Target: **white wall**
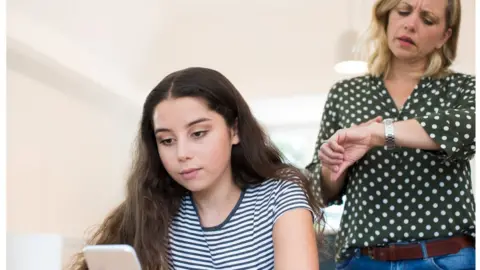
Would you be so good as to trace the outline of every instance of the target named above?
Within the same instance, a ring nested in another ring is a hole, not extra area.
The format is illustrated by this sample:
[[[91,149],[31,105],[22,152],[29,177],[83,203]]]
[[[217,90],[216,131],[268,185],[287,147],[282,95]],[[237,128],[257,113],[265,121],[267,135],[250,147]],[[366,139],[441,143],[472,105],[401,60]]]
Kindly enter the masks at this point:
[[[7,232],[20,234],[53,233],[73,240],[81,238],[88,227],[99,223],[104,217],[123,197],[125,177],[129,164],[129,155],[139,114],[132,109],[124,108],[121,102],[111,98],[111,104],[90,100],[80,93],[74,94],[33,79],[8,67],[7,72],[7,216]]]
[[[107,0],[94,1],[32,0],[9,0],[7,4],[7,36],[29,45],[80,72],[111,85],[115,85],[114,90],[132,98],[146,95],[150,87],[162,77],[176,69],[199,65],[217,68],[230,79],[246,97],[253,98],[275,96],[310,95],[328,91],[334,82],[343,77],[334,72],[335,57],[342,33],[351,27],[361,31],[368,25],[374,0],[346,0],[330,1],[308,0],[299,1],[287,0],[246,1],[240,0],[213,0],[193,1],[143,0],[141,5],[132,0],[121,1]],[[475,73],[475,13],[475,0],[464,0],[462,4],[462,19],[457,58],[455,65],[457,70],[469,73]]]

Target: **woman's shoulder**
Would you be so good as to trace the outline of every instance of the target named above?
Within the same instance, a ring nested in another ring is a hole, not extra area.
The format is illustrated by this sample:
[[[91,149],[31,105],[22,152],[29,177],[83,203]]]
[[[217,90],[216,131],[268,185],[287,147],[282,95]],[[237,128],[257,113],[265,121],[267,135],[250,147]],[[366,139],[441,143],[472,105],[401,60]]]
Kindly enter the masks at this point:
[[[472,74],[463,73],[461,72],[456,72],[452,71],[443,77],[435,80],[443,80],[450,84],[455,85],[463,85],[474,84],[475,82],[476,76]]]
[[[475,89],[476,82],[476,76],[474,75],[465,73],[450,71],[449,73],[441,77],[437,78],[430,78],[432,81],[434,86],[443,86],[446,91],[453,94],[459,92],[457,93],[461,93],[468,92]]]
[[[342,79],[335,82],[332,86],[330,90],[330,93],[335,94],[339,92],[358,89],[364,86],[380,82],[379,78],[369,74],[364,74],[366,75],[361,75]]]

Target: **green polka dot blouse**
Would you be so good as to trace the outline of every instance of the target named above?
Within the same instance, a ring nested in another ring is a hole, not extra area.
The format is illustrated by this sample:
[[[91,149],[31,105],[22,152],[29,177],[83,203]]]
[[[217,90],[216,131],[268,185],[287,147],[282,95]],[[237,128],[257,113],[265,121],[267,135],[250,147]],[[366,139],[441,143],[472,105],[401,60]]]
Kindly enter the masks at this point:
[[[344,210],[336,242],[336,260],[340,261],[349,257],[353,248],[359,247],[378,246],[399,242],[412,242],[425,239],[439,238],[465,234],[475,237],[475,204],[472,189],[470,159],[475,155],[475,76],[453,73],[440,79],[426,77],[420,80],[401,110],[397,109],[381,78],[368,75],[340,81],[333,86],[329,93],[325,106],[313,159],[306,169],[312,174],[315,195],[320,197],[321,167],[317,154],[322,142],[328,140],[337,130],[361,123],[380,115],[384,118],[392,118],[397,121],[416,119],[435,142],[441,145],[440,151],[429,151],[420,149],[398,148],[391,150],[386,150],[382,147],[373,148],[362,158],[349,168],[345,185],[339,196],[326,205],[341,204],[345,195]]]

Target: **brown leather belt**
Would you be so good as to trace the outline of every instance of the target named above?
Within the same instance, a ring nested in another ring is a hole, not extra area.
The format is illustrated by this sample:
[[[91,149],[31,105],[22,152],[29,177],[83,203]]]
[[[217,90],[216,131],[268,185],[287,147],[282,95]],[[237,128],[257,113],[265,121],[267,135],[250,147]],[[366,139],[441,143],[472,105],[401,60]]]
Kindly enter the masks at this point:
[[[368,256],[374,260],[385,261],[392,261],[407,260],[420,259],[424,258],[421,245],[420,243],[415,243],[413,244],[407,244],[397,245],[393,244],[385,247],[370,247],[361,249],[361,254]],[[449,238],[430,241],[425,243],[428,257],[443,256],[445,255],[458,253],[463,248],[475,246],[473,237],[459,236]]]

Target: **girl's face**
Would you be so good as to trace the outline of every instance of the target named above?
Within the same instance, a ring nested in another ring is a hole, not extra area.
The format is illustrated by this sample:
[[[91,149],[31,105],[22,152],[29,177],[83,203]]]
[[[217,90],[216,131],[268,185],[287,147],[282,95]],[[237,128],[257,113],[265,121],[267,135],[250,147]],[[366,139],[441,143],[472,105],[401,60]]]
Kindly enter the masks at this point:
[[[154,130],[160,158],[166,170],[173,179],[188,190],[195,192],[207,190],[223,181],[232,181],[231,166],[231,154],[232,146],[239,143],[239,138],[235,129],[227,126],[226,122],[222,116],[209,108],[203,99],[188,97],[169,99],[160,102],[155,109],[153,115]]]

